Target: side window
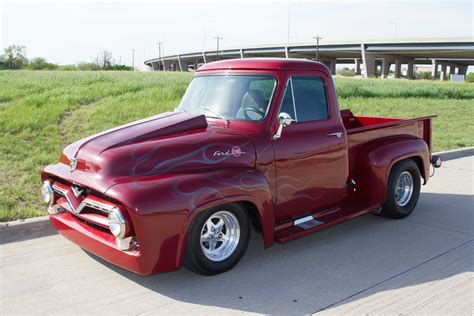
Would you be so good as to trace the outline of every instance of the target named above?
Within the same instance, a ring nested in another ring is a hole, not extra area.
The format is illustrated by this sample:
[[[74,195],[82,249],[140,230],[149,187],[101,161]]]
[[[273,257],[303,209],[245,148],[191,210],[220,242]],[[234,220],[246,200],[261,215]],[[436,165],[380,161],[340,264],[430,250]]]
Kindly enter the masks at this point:
[[[295,114],[294,107],[292,92],[292,84],[291,80],[292,79],[288,80],[281,106],[280,111],[281,112],[279,113],[284,112],[290,115],[293,120],[296,120]]]
[[[281,108],[281,112],[286,112],[298,122],[320,120],[324,120],[328,119],[328,111],[327,102],[324,83],[320,77],[291,77],[285,93],[285,96]],[[290,105],[292,105],[294,109],[290,109]],[[296,116],[295,114],[295,110],[296,108]]]

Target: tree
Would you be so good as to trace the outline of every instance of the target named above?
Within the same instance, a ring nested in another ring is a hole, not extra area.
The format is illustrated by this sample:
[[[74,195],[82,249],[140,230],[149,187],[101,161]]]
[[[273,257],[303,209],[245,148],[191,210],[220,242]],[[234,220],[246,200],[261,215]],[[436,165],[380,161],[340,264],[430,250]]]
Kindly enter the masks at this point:
[[[99,70],[107,70],[111,68],[113,63],[113,60],[112,53],[108,51],[105,50],[98,53],[96,58],[95,58],[94,62]]]
[[[54,64],[50,63],[48,63],[46,59],[41,57],[36,57],[38,58],[34,58],[28,62],[28,69],[35,70],[53,70],[57,69],[58,66]]]
[[[3,58],[5,65],[7,69],[21,69],[25,67],[28,63],[28,59],[26,57],[26,47],[24,46],[15,45],[11,45],[4,50],[4,54]]]

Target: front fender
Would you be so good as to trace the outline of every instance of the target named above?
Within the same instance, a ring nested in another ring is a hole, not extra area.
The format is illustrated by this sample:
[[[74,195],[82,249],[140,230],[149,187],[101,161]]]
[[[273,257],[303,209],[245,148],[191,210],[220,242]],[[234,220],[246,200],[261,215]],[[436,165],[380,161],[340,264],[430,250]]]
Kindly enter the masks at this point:
[[[194,218],[201,212],[214,206],[235,202],[250,202],[255,205],[259,213],[262,226],[262,231],[265,247],[271,246],[273,240],[274,222],[272,201],[270,188],[263,175],[253,168],[246,168],[237,167],[233,168],[207,170],[203,171],[143,178],[118,184],[111,187],[105,194],[127,206],[142,253],[153,273],[175,270],[181,266],[184,254],[187,232]]]
[[[367,162],[369,166],[370,176],[369,186],[371,190],[371,194],[370,195],[375,204],[382,205],[385,201],[386,193],[386,189],[390,172],[393,166],[399,161],[410,158],[415,158],[420,167],[420,172],[424,180],[424,184],[427,183],[429,176],[429,169],[430,165],[429,160],[430,154],[428,146],[424,140],[420,139],[405,139],[400,141],[390,142],[371,150],[367,156]]]

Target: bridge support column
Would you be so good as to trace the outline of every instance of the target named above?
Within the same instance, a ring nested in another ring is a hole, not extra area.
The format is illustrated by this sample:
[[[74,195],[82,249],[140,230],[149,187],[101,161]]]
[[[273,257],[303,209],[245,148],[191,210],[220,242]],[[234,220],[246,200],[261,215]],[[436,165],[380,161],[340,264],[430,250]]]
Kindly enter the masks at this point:
[[[400,60],[396,60],[395,65],[395,78],[400,79],[401,77],[401,62]]]
[[[153,72],[154,71],[158,71],[162,70],[159,68],[161,68],[160,66],[160,62],[152,62],[151,64]]]
[[[171,62],[169,61],[163,61],[163,71],[171,71]]]
[[[361,63],[359,59],[354,59],[355,63],[355,75],[361,75]]]
[[[407,65],[407,78],[412,79],[414,78],[414,62],[409,62]]]
[[[390,63],[389,58],[385,57],[382,60],[382,68],[381,75],[382,79],[384,79],[388,78],[388,76],[390,68]]]
[[[188,66],[189,68],[188,61],[186,60],[184,60],[180,58],[178,59],[179,65],[179,70],[182,72],[187,72],[188,70]]]
[[[431,79],[434,80],[437,78],[438,70],[438,62],[436,60],[432,60],[432,75]]]
[[[335,75],[336,73],[336,59],[325,59],[320,61],[328,67],[332,75]]]
[[[469,66],[463,65],[462,65],[458,67],[458,74],[461,75],[466,75],[468,67]]]
[[[449,64],[447,64],[446,69],[446,75],[448,79],[450,79],[450,75],[455,73],[455,67],[453,65]]]
[[[329,63],[329,65],[330,67],[329,66],[332,75],[336,75],[336,59],[331,59]]]
[[[447,67],[446,64],[441,64],[440,80],[442,81],[446,80],[447,76],[446,78],[446,71]]]
[[[365,70],[364,76],[367,78],[371,77],[375,77],[375,72],[376,66],[375,61],[375,57],[369,53],[365,50],[365,44],[361,44],[361,51],[362,59],[364,66],[364,72]]]

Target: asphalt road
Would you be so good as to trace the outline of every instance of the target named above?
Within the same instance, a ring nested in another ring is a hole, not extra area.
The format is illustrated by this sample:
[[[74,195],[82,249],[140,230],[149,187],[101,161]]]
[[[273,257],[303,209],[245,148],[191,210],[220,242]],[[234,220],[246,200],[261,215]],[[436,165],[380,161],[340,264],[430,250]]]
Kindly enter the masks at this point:
[[[0,314],[21,313],[49,313],[62,314],[79,313],[226,314],[243,312],[281,314],[321,313],[354,314],[418,313],[435,314],[474,314],[474,253],[473,156],[446,162],[423,192],[416,210],[409,218],[402,220],[384,219],[370,214],[290,243],[264,250],[258,235],[254,234],[247,253],[237,267],[227,273],[212,277],[203,277],[185,270],[148,277],[138,276],[115,267],[87,253],[60,236],[56,235],[0,245],[0,289],[1,293]]]

